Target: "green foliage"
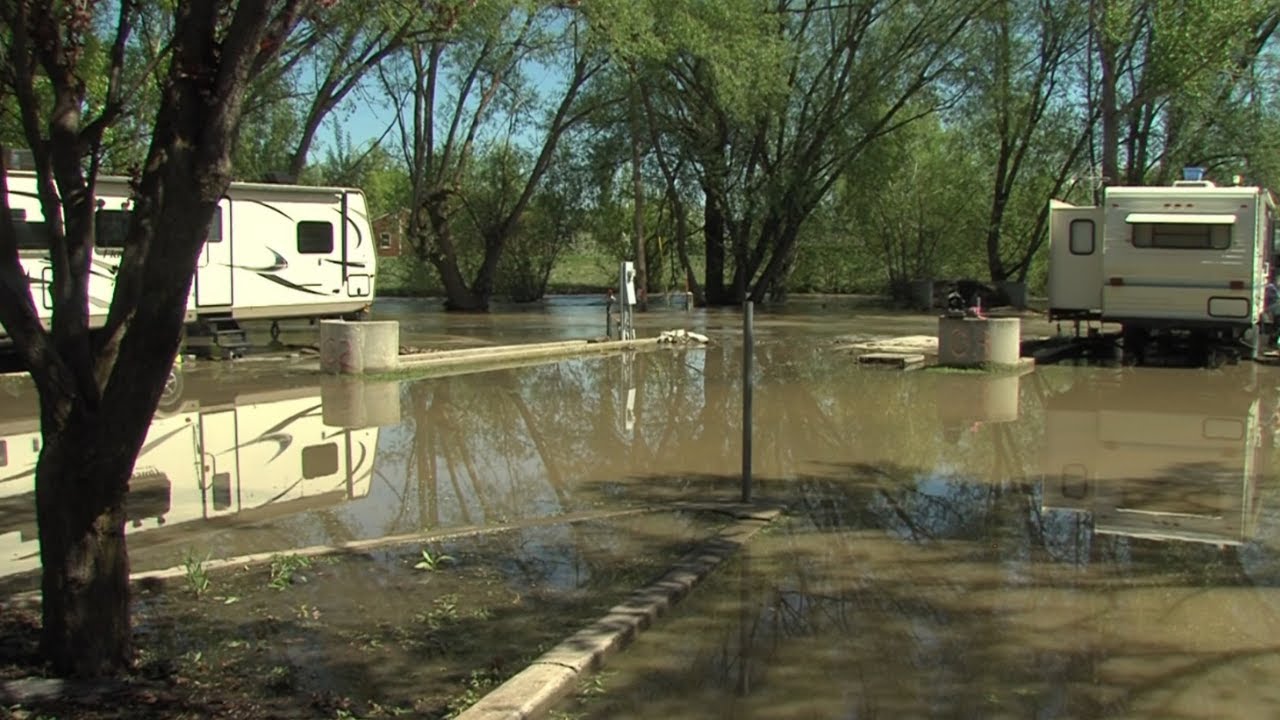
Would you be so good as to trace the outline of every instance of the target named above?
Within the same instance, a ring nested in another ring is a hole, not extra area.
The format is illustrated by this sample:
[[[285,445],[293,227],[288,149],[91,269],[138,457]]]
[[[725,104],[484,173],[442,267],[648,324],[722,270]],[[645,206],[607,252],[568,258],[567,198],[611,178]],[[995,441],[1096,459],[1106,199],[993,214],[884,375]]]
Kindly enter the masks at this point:
[[[189,549],[183,553],[182,565],[184,572],[184,580],[187,590],[197,597],[204,595],[210,589],[211,583],[205,564],[209,560],[208,556],[200,557]]]
[[[311,557],[293,554],[282,555],[278,554],[271,557],[270,562],[268,586],[277,590],[284,590],[296,581],[305,581],[305,577],[298,575],[298,571],[310,568],[313,563]]]
[[[413,565],[415,569],[433,572],[443,565],[455,563],[455,559],[451,556],[446,554],[431,554],[429,547],[423,547],[420,554],[421,559]]]
[[[446,717],[452,718],[457,716],[480,700],[489,690],[499,684],[501,679],[496,670],[473,670],[465,683],[465,688],[463,692],[449,702]]]

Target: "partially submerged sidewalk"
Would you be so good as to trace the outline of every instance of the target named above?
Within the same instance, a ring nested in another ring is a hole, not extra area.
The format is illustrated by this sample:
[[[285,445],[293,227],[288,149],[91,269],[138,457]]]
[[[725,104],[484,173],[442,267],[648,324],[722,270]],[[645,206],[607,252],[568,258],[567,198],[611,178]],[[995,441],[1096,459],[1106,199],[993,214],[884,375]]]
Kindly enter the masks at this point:
[[[779,510],[730,504],[675,504],[543,519],[496,528],[476,528],[398,537],[269,556],[235,558],[214,565],[192,556],[183,566],[138,577],[135,593],[135,622],[139,661],[137,675],[121,686],[77,696],[77,688],[31,678],[39,670],[31,605],[6,601],[0,615],[0,629],[11,639],[0,652],[0,703],[42,713],[98,719],[132,717],[371,716],[414,713],[420,716],[525,717],[542,712],[664,612],[778,514]]]

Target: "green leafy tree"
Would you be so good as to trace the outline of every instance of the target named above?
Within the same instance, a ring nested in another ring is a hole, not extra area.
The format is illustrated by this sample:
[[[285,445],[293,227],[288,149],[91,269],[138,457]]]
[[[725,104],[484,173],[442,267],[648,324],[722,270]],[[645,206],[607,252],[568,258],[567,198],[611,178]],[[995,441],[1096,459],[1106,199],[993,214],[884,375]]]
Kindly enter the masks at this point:
[[[384,86],[397,101],[400,149],[409,171],[412,193],[406,238],[415,258],[436,270],[446,293],[446,307],[457,310],[486,310],[496,286],[498,267],[509,241],[517,232],[566,132],[591,112],[579,102],[582,91],[606,63],[575,4],[533,2],[517,3],[481,0],[458,8],[452,24],[435,24],[418,32],[400,64],[379,68]],[[532,158],[500,215],[489,216],[478,230],[481,252],[469,257],[457,224],[468,206],[467,177],[482,139],[522,144]],[[552,82],[534,82],[531,73],[550,73]]]
[[[650,90],[663,127],[694,163],[704,196],[705,292],[708,304],[734,303],[749,298],[759,302],[781,288],[796,258],[804,224],[822,204],[834,186],[875,141],[951,102],[963,87],[943,84],[958,68],[959,39],[973,22],[982,2],[927,2],[906,4],[865,0],[835,5],[781,2],[759,17],[759,29],[769,34],[750,36],[747,41],[766,48],[780,48],[775,73],[737,104],[728,102],[734,95],[724,92],[714,62],[683,54],[666,63],[667,74]]]
[[[1247,82],[1280,22],[1280,7],[1265,0],[1178,0],[1172,3],[1155,0],[1092,0],[1091,24],[1097,71],[1089,76],[1088,98],[1097,107],[1099,148],[1097,156],[1104,184],[1136,184],[1173,179],[1182,163],[1199,163],[1211,167],[1239,167],[1241,160],[1251,154],[1247,146],[1211,147],[1205,143],[1220,124],[1235,125],[1231,116],[1239,112],[1238,101],[1249,96]]]

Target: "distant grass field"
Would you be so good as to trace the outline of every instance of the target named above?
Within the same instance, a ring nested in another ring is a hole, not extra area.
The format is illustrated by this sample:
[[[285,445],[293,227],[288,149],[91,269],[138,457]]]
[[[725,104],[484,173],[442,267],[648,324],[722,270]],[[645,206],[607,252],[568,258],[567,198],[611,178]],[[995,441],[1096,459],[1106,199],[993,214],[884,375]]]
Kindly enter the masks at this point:
[[[562,254],[548,280],[547,294],[601,293],[617,284],[618,261],[603,253],[588,251],[575,251]],[[385,296],[437,296],[443,293],[434,269],[425,269],[407,257],[383,257],[378,259],[378,293]]]

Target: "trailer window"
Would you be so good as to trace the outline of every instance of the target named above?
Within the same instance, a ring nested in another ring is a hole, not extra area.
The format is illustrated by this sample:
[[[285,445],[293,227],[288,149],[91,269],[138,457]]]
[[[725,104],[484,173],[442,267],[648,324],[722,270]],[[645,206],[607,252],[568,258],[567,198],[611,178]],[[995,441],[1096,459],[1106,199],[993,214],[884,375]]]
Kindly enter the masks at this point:
[[[95,247],[102,249],[123,249],[128,235],[130,220],[130,211],[99,209],[95,215]]]
[[[321,445],[314,445],[303,448],[302,453],[302,468],[303,480],[330,476],[336,474],[339,468],[338,456],[338,447],[335,442]]]
[[[231,475],[228,471],[221,473],[215,473],[212,479],[211,486],[212,503],[214,511],[225,511],[232,507]]]
[[[1072,255],[1089,255],[1093,253],[1095,248],[1095,228],[1093,220],[1075,220],[1070,223],[1069,249]]]
[[[300,221],[297,226],[297,246],[298,252],[306,254],[328,254],[332,252],[334,247],[333,234],[333,227],[331,223],[320,221]]]
[[[215,208],[209,229],[206,239],[206,243],[219,243],[223,241],[222,216],[222,212],[221,208]]]
[[[16,238],[17,246],[19,251],[30,250],[48,251],[50,247],[50,240],[48,228],[44,221],[34,221],[28,220],[27,211],[22,208],[15,208],[10,211]]]
[[[1135,247],[1163,249],[1185,249],[1220,250],[1227,249],[1231,243],[1231,226],[1225,224],[1137,223],[1132,225],[1132,243]]]

